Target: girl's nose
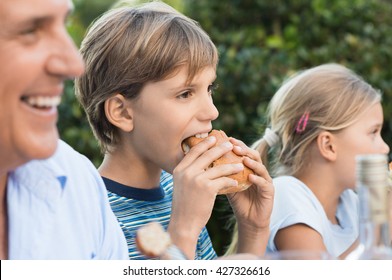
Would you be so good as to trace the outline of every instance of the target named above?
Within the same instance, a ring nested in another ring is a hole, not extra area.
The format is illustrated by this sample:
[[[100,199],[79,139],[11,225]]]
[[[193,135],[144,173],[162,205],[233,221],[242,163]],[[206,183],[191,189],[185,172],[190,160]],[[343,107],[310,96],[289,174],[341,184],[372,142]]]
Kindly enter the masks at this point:
[[[382,153],[387,154],[389,154],[390,150],[390,148],[383,139],[383,142]]]

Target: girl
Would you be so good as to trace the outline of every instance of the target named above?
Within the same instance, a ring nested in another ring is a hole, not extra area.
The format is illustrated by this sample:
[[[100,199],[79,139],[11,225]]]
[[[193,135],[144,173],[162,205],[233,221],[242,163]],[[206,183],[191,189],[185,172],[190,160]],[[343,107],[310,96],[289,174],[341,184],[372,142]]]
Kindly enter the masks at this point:
[[[381,94],[353,72],[343,66],[335,64],[326,64],[305,71],[291,78],[280,88],[271,101],[268,112],[269,126],[264,137],[255,143],[255,147],[265,159],[269,148],[273,147],[276,155],[272,171],[274,175],[275,196],[270,228],[271,232],[268,243],[267,251],[271,252],[285,250],[308,250],[327,251],[332,257],[344,258],[355,246],[358,235],[358,200],[355,191],[355,156],[359,154],[378,153],[386,154],[390,151],[380,134],[383,123],[383,111],[381,105]],[[234,240],[231,247],[236,245]]]

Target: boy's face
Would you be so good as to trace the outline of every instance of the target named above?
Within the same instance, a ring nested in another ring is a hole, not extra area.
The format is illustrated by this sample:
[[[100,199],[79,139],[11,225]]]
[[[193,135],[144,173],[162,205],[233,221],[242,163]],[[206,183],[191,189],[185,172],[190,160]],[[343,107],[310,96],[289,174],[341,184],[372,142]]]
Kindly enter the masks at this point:
[[[0,128],[0,174],[31,160],[46,158],[53,154],[57,145],[58,135],[56,126],[57,116],[57,106],[60,101],[64,85],[64,80],[81,74],[83,70],[83,63],[74,45],[65,28],[65,21],[72,7],[71,0],[0,0],[0,7]]]
[[[181,147],[182,141],[188,137],[201,133],[208,133],[212,128],[212,121],[218,117],[218,112],[213,103],[212,96],[213,83],[216,78],[215,68],[209,67],[202,69],[194,78],[190,83],[186,84],[187,76],[187,68],[183,67],[174,76],[162,81],[150,83],[146,84],[137,100],[133,105],[133,129],[131,133],[131,139],[130,143],[134,144],[134,149],[142,160],[158,168],[171,172],[184,156]]]
[[[384,141],[381,136],[381,131],[383,123],[383,112],[381,104],[378,103],[374,105],[354,123],[340,132],[336,134],[337,152],[337,160],[336,171],[338,174],[337,178],[342,178],[346,181],[342,185],[349,187],[354,188],[355,184],[355,156],[361,154],[389,154],[389,147]]]

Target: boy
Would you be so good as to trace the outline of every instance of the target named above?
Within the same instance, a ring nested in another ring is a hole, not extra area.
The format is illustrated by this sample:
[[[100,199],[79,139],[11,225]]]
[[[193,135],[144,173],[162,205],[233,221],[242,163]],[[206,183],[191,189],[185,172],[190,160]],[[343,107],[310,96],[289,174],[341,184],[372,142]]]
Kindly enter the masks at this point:
[[[112,207],[122,227],[128,242],[130,258],[143,258],[135,247],[135,230],[149,221],[159,221],[170,233],[173,241],[191,259],[210,259],[216,257],[205,227],[211,213],[217,193],[221,189],[238,184],[227,176],[243,170],[243,164],[232,164],[206,169],[214,160],[233,149],[237,154],[248,156],[243,162],[256,173],[248,178],[255,185],[249,190],[229,196],[240,230],[240,243],[238,253],[263,254],[269,234],[269,221],[273,200],[272,181],[257,153],[235,139],[214,148],[215,137],[208,137],[184,156],[181,145],[184,139],[191,136],[205,137],[212,128],[211,122],[218,117],[218,112],[212,101],[212,95],[218,58],[217,50],[209,37],[198,24],[167,5],[159,2],[152,2],[136,8],[124,7],[107,12],[91,26],[82,44],[81,51],[86,63],[86,73],[76,81],[77,95],[88,116],[89,121],[105,155],[99,170],[107,186]],[[256,201],[249,201],[251,191],[260,191]]]

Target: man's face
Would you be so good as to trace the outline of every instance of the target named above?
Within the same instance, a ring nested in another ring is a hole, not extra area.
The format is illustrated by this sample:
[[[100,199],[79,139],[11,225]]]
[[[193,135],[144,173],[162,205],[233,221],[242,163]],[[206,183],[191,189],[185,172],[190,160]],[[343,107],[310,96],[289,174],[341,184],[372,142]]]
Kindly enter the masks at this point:
[[[64,80],[80,75],[83,71],[83,63],[76,49],[65,28],[65,22],[72,6],[71,0],[0,0],[0,138],[0,175],[20,165],[33,159],[42,159],[51,156],[57,147],[58,133],[56,126],[57,116],[57,106],[60,101],[64,86]]]

